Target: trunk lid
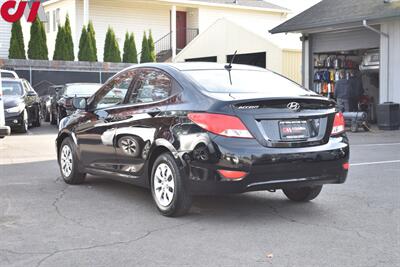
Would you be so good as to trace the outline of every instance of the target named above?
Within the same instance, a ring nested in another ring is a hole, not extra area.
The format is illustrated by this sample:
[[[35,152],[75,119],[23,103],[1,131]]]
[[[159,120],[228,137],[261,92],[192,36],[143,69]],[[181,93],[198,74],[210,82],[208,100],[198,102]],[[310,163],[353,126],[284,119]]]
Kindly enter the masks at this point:
[[[230,101],[234,113],[241,119],[248,129],[261,145],[268,147],[303,147],[320,145],[328,143],[332,129],[334,117],[337,111],[335,102],[326,98],[315,96],[304,96],[300,97],[288,97],[245,99]]]

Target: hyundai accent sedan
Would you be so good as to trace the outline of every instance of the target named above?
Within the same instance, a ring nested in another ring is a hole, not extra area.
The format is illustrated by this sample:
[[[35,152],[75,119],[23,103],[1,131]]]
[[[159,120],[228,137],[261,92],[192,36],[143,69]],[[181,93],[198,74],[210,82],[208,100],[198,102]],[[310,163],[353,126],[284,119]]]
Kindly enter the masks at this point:
[[[265,190],[273,192],[281,189],[291,201],[309,201],[317,197],[325,184],[340,184],[345,182],[349,166],[349,143],[344,131],[344,120],[334,101],[320,96],[279,75],[264,69],[242,65],[222,65],[214,63],[183,63],[179,64],[152,64],[140,65],[126,69],[115,75],[90,98],[75,98],[72,103],[78,111],[61,121],[59,134],[56,141],[60,170],[64,181],[69,184],[82,184],[87,174],[100,175],[129,182],[150,189],[157,208],[164,216],[179,216],[185,214],[190,208],[193,195],[236,193]]]

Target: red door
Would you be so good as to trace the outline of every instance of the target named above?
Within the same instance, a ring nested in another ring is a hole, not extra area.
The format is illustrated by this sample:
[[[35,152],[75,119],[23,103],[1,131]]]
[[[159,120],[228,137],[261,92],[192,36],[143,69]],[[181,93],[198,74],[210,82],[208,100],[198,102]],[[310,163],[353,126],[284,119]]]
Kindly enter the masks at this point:
[[[182,11],[177,11],[176,14],[176,23],[177,43],[177,49],[183,49],[186,45],[187,39],[186,41],[186,37],[187,17],[187,13]]]

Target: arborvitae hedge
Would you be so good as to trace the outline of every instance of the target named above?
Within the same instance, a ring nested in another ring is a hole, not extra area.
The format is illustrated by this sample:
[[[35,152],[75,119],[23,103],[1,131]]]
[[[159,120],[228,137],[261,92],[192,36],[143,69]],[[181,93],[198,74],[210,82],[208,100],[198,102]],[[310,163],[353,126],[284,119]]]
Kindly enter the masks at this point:
[[[58,26],[58,31],[56,39],[55,48],[53,56],[53,60],[65,60],[66,45],[65,40],[66,35],[65,37],[66,31],[65,33],[65,28],[61,26]]]
[[[74,52],[74,47],[71,28],[69,17],[67,13],[65,24],[64,27],[64,35],[65,49],[63,55],[64,53],[64,59],[62,60],[73,61],[74,61],[75,57]]]
[[[94,27],[92,21],[89,21],[89,23],[87,27],[87,33],[91,35],[92,45],[94,56],[95,61],[97,61],[97,50],[95,32]]]
[[[152,34],[151,29],[149,32],[148,44],[149,52],[149,62],[156,62],[156,56],[154,40]]]
[[[48,60],[48,53],[45,30],[42,22],[41,22],[37,17],[33,23],[32,23],[30,31],[30,39],[28,47],[28,58],[31,59],[44,60]]]
[[[146,32],[144,32],[142,42],[142,47],[140,63],[145,63],[150,62],[149,48],[148,44],[147,35],[146,37]]]
[[[22,28],[19,20],[12,24],[11,35],[10,41],[9,56],[10,59],[26,59],[24,42]]]
[[[115,34],[112,28],[110,26],[107,31],[105,42],[104,51],[104,62],[121,62],[121,57],[118,43],[116,39]]]
[[[129,34],[128,31],[125,36],[124,49],[123,58],[123,62],[126,63],[137,63],[137,51],[135,42],[134,35],[133,33]]]
[[[87,31],[85,26],[83,26],[80,39],[79,45],[78,60],[81,61],[86,61],[95,62],[97,59],[92,45],[93,43],[91,35],[89,35]]]

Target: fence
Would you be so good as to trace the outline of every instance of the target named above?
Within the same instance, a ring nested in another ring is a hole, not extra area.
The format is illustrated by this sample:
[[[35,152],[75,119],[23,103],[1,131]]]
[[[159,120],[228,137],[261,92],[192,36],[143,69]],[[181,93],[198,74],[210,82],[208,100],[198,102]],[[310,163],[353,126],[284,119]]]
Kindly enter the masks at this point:
[[[68,83],[86,82],[95,83],[104,83],[105,81],[116,73],[127,67],[131,66],[133,64],[119,63],[82,62],[68,61],[56,61],[34,60],[16,60],[0,59],[0,68],[12,70],[16,71],[19,76],[29,81],[35,90],[39,91],[52,85],[60,85]]]

